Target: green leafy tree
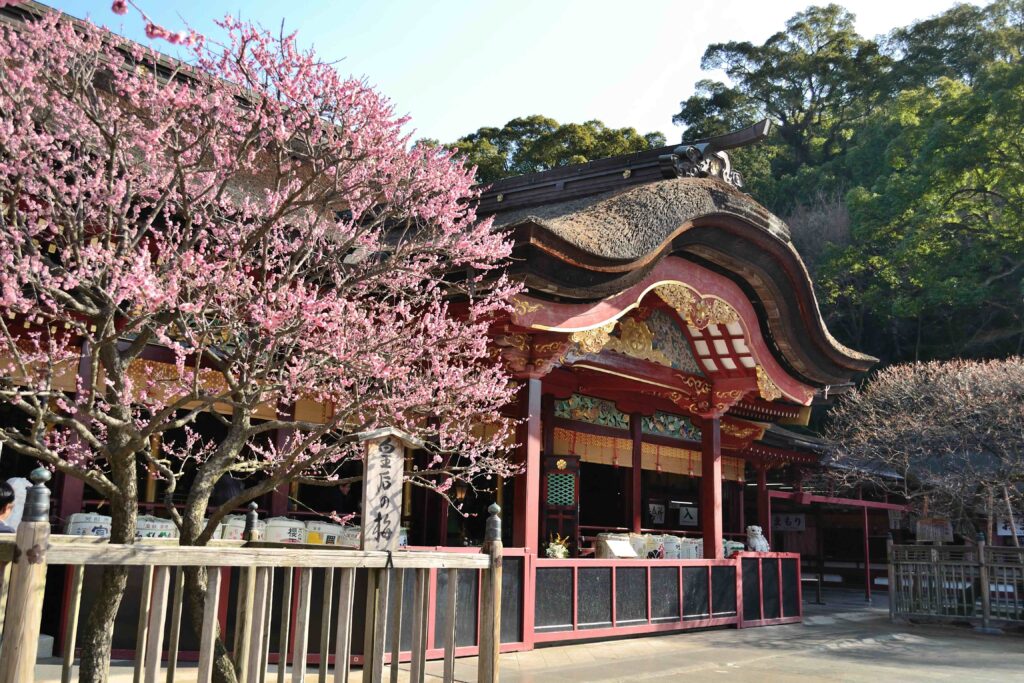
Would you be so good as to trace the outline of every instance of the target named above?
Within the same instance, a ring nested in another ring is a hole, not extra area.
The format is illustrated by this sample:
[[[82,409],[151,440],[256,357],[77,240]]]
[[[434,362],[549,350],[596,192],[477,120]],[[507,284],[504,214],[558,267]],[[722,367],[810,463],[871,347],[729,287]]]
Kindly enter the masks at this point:
[[[553,119],[537,115],[513,119],[501,128],[485,127],[463,137],[447,146],[465,156],[467,165],[476,165],[478,183],[489,183],[507,177],[547,170],[562,166],[664,146],[664,136],[656,132],[642,135],[633,128],[609,128],[602,121],[592,120],[582,123],[560,124]]]
[[[696,94],[681,103],[681,110],[672,119],[687,128],[686,138],[694,138],[742,126],[762,116],[770,117],[776,125],[767,153],[771,166],[747,170],[761,198],[776,210],[788,209],[801,198],[800,183],[784,182],[784,178],[795,179],[804,167],[824,164],[846,152],[855,125],[867,114],[880,95],[877,88],[880,77],[888,71],[891,59],[881,53],[877,42],[861,37],[854,28],[854,15],[835,4],[811,7],[788,20],[785,30],[772,35],[762,45],[736,41],[709,45],[702,59],[702,69],[723,69],[731,84],[705,80],[698,83]]]
[[[975,75],[975,84],[943,77],[933,87],[904,92],[866,131],[860,146],[888,138],[888,144],[874,150],[887,169],[868,184],[856,186],[847,197],[853,224],[853,245],[835,254],[823,280],[829,300],[852,309],[861,309],[882,326],[890,340],[866,339],[890,358],[1001,355],[1019,352],[1024,346],[1024,137],[1024,64],[996,61]],[[869,154],[863,147],[851,152],[854,156]]]

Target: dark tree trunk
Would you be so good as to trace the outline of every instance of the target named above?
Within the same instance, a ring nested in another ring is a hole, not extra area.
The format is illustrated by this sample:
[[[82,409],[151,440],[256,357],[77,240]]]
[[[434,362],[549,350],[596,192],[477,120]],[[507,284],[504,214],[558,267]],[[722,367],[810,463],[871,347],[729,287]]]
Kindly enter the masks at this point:
[[[202,545],[198,539],[206,526],[204,516],[212,489],[211,476],[199,476],[193,484],[183,513],[180,545]],[[195,634],[201,640],[207,584],[207,569],[203,567],[185,568],[184,596],[185,608],[188,614]],[[217,624],[218,631],[215,643],[215,657],[213,667],[213,683],[237,683],[237,674],[230,654],[226,648]]]
[[[114,624],[127,583],[128,568],[123,566],[109,566],[104,568],[99,589],[80,638],[80,646],[82,650],[79,678],[80,683],[106,683],[109,677],[110,658]],[[130,544],[135,540],[137,517],[136,499],[134,495],[134,478],[130,490],[111,502],[111,543]],[[137,652],[138,657],[142,657],[142,652]]]

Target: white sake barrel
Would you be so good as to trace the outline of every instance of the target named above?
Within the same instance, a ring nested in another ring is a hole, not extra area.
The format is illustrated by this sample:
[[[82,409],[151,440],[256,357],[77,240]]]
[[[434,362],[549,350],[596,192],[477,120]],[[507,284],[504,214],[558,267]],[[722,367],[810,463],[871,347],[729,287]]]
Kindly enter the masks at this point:
[[[262,538],[268,542],[289,543],[306,543],[306,525],[301,521],[292,519],[285,517],[276,517],[268,520],[265,534]]]
[[[630,533],[629,538],[630,545],[631,545],[639,558],[646,558],[646,539],[644,534]]]
[[[663,544],[665,551],[665,559],[679,559],[680,555],[681,544],[679,538],[672,535],[666,534],[661,536],[661,543]]]
[[[219,526],[222,529],[220,538],[230,540],[242,540],[245,528],[245,515],[227,515]],[[256,528],[258,536],[261,540],[265,538],[265,534],[267,522],[257,519]]]
[[[339,545],[352,548],[357,548],[360,546],[361,536],[361,527],[357,526],[343,526],[339,536]]]
[[[111,527],[111,517],[93,513],[75,513],[70,516],[66,528],[66,533],[70,535],[110,537]]]
[[[177,528],[171,520],[148,515],[139,515],[137,522],[136,538],[177,538],[179,535]]]
[[[630,535],[622,533],[612,533],[604,532],[597,535],[595,545],[595,556],[600,559],[619,557],[609,547],[608,542],[611,541],[621,543],[628,545],[632,548],[630,541]]]
[[[702,542],[700,539],[686,538],[682,538],[680,541],[680,549],[679,553],[680,559],[700,559],[702,556]]]
[[[312,520],[306,522],[306,542],[310,544],[340,545],[341,533],[344,528],[340,525],[321,521]]]

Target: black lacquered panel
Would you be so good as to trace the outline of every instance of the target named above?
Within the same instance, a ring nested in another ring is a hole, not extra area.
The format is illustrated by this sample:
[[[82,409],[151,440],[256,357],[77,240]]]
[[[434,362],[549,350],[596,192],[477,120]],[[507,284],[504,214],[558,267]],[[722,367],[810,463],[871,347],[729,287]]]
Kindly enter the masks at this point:
[[[679,592],[679,569],[675,567],[653,567],[651,571],[651,615],[652,621],[674,621],[680,619]]]
[[[706,567],[683,567],[683,604],[684,618],[708,618],[708,584]]]
[[[577,606],[577,625],[579,629],[610,627],[612,623],[611,578],[612,569],[607,567],[582,567],[578,569]]]
[[[647,623],[647,570],[643,567],[621,567],[616,569],[616,622],[617,626],[639,623]]]
[[[794,558],[782,559],[783,597],[783,616],[788,617],[800,616],[799,576],[797,564],[798,560]]]
[[[568,567],[537,567],[536,576],[535,631],[559,631],[572,629],[573,569]]]
[[[477,615],[479,570],[459,570],[456,606],[456,646],[474,646],[477,641]],[[440,569],[436,571],[437,588],[434,643],[438,647],[443,646],[447,625],[444,617],[447,603],[448,589],[448,571]],[[412,610],[411,597],[407,596],[407,609]],[[413,572],[409,572],[406,581],[413,581]],[[404,624],[403,625],[403,650],[405,641]]]
[[[744,613],[743,617],[746,622],[760,619],[760,582],[758,570],[759,560],[755,558],[743,558],[741,562],[742,570],[743,592],[742,600]]]
[[[736,614],[736,576],[734,567],[728,566],[712,566],[712,602],[713,616],[729,616]]]
[[[780,617],[780,605],[778,561],[774,559],[766,559],[762,561],[762,586],[764,605],[764,619],[774,619]]]
[[[501,620],[501,642],[505,643],[514,642],[522,642],[522,605],[524,557],[504,557],[503,562]]]

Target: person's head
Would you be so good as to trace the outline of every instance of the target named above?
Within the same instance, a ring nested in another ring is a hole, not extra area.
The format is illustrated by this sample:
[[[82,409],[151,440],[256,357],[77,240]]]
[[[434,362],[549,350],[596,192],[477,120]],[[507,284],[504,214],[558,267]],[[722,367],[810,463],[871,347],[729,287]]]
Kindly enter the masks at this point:
[[[4,481],[0,481],[0,521],[6,520],[13,513],[15,500],[15,492],[12,486],[8,483]]]

